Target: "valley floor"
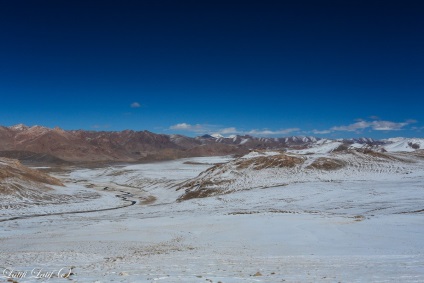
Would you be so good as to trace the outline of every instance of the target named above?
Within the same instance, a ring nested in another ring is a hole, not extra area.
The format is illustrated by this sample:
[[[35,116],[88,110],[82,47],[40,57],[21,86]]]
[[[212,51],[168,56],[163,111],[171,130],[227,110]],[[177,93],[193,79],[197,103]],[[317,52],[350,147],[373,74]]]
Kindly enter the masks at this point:
[[[89,191],[96,195],[86,200],[52,205],[0,210],[0,269],[22,271],[43,268],[43,272],[73,269],[68,279],[53,277],[47,282],[188,282],[424,282],[424,170],[416,170],[417,164],[408,174],[363,178],[359,175],[348,178],[344,175],[338,179],[326,180],[305,179],[290,183],[239,191],[205,198],[195,198],[180,202],[174,201],[184,192],[175,190],[181,182],[194,177],[214,164],[229,161],[230,157],[194,158],[148,164],[113,166],[93,169],[73,168],[55,175],[68,185],[64,188],[55,188],[62,194],[78,191],[82,199]],[[16,282],[46,282],[26,274],[25,278],[15,278]],[[89,210],[101,210],[80,213]]]

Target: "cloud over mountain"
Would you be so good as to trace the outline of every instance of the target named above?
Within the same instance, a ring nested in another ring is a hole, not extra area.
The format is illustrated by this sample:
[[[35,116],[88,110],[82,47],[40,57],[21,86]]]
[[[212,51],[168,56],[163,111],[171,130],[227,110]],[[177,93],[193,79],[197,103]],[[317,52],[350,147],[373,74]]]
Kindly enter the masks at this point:
[[[334,126],[329,129],[320,130],[316,129],[310,131],[314,134],[327,134],[335,132],[355,132],[359,133],[366,129],[377,131],[393,131],[404,130],[407,126],[417,122],[416,120],[407,120],[404,122],[397,122],[384,120],[380,120],[377,116],[371,116],[371,120],[366,120],[358,119],[357,122],[347,125]]]
[[[206,131],[206,127],[203,125],[199,124],[193,125],[186,123],[179,123],[169,127],[169,129],[174,130],[180,130],[194,132],[199,132]]]
[[[246,133],[250,135],[260,135],[264,136],[279,135],[285,135],[291,133],[300,131],[300,129],[298,128],[290,128],[286,129],[274,130],[264,129],[262,130],[254,129],[247,132]]]
[[[264,129],[240,130],[235,127],[229,127],[221,128],[215,125],[199,124],[194,125],[186,123],[179,123],[169,127],[169,130],[177,130],[190,132],[201,133],[217,134],[221,135],[232,134],[251,135],[256,136],[267,136],[280,135],[284,135],[300,131],[300,128],[291,128],[275,130],[271,130],[266,128]]]
[[[417,122],[413,120],[408,120],[404,122],[397,122],[380,120],[376,120],[370,121],[362,120],[355,123],[345,126],[336,126],[331,128],[332,131],[356,131],[365,129],[369,128],[373,130],[380,131],[389,131],[400,130],[406,126],[412,123],[413,123]]]

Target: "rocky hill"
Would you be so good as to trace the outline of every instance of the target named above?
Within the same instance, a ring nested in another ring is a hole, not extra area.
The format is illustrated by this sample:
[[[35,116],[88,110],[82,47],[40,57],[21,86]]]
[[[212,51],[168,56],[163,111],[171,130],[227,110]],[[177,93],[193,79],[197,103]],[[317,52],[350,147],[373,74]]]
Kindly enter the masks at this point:
[[[383,180],[387,181],[392,179],[401,178],[422,172],[422,160],[423,156],[421,151],[391,153],[374,151],[367,148],[351,148],[340,150],[311,152],[295,150],[290,150],[286,152],[276,151],[253,151],[246,155],[235,159],[229,162],[215,165],[202,172],[198,176],[179,185],[177,191],[184,193],[179,197],[180,201],[226,194],[246,190],[284,186],[289,184],[311,182],[336,182],[357,180],[359,175],[361,180]]]
[[[37,170],[31,169],[23,165],[17,160],[5,158],[0,158],[0,195],[1,199],[0,204],[0,208],[8,209],[8,205],[16,204],[18,202],[23,204],[29,201],[32,203],[43,202],[48,201],[55,197],[55,194],[50,194],[51,189],[50,186],[63,186],[61,181],[42,172]]]

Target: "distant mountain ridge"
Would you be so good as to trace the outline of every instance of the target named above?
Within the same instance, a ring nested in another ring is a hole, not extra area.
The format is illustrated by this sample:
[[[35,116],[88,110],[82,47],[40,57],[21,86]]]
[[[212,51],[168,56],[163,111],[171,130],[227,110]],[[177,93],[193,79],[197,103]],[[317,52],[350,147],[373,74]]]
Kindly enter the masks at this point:
[[[328,140],[309,136],[295,136],[278,138],[256,137],[245,135],[233,135],[229,137],[208,134],[196,137],[189,137],[182,135],[172,135],[158,134],[147,131],[135,131],[131,130],[117,131],[101,131],[65,130],[58,128],[50,128],[39,126],[28,126],[19,124],[11,127],[0,126],[0,156],[29,160],[33,157],[40,160],[56,162],[66,161],[75,162],[120,161],[125,162],[166,160],[193,156],[240,155],[244,154],[253,149],[295,149],[302,150],[315,147],[333,141],[348,146],[354,146],[359,147],[363,146],[375,148],[382,151],[387,150],[410,151],[424,148],[424,139],[411,139],[399,138],[384,140],[375,140],[368,138]]]

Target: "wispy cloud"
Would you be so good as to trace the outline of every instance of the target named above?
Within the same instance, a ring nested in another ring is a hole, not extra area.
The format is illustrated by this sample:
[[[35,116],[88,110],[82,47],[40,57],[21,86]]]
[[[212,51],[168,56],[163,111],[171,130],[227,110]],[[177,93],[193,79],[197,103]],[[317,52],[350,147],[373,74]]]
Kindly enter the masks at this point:
[[[229,128],[224,128],[219,130],[218,133],[221,134],[237,134],[241,132],[239,131],[234,127],[227,127]]]
[[[133,108],[140,108],[141,106],[142,105],[138,102],[134,102],[130,104],[130,107]]]
[[[331,130],[317,130],[316,129],[312,130],[312,133],[315,134],[328,134],[332,132]]]
[[[175,130],[191,132],[200,133],[209,133],[226,134],[230,134],[241,133],[234,127],[220,128],[219,126],[206,124],[195,124],[183,123],[179,123],[169,127],[169,130]]]
[[[216,125],[198,124],[180,123],[169,127],[169,130],[175,130],[191,132],[198,133],[204,133],[225,135],[232,134],[246,135],[263,136],[284,135],[295,132],[300,131],[300,128],[292,128],[276,130],[264,129],[240,130],[235,127],[228,127],[222,128]]]
[[[377,131],[396,131],[405,129],[408,125],[418,122],[415,120],[407,120],[403,122],[397,122],[384,120],[380,120],[377,116],[371,116],[369,120],[357,119],[355,123],[350,124],[331,127],[330,129],[319,130],[315,129],[311,131],[314,134],[327,134],[335,132],[339,132],[343,131],[348,132],[355,132],[359,133],[367,129]]]
[[[330,131],[355,131],[364,129],[370,127],[371,123],[369,122],[364,121],[360,121],[352,124],[339,126],[335,126],[330,129]]]
[[[417,132],[422,132],[420,131],[424,130],[424,127],[412,127],[411,129]]]
[[[250,135],[260,135],[265,136],[280,135],[284,135],[300,131],[300,129],[298,128],[290,128],[286,129],[274,130],[264,129],[260,130],[256,129],[251,130],[247,132],[246,133]]]
[[[198,134],[211,134],[228,135],[232,134],[258,136],[276,136],[291,135],[311,133],[315,135],[324,135],[339,132],[353,132],[360,133],[365,130],[378,131],[395,131],[404,130],[409,128],[416,131],[420,131],[424,128],[414,127],[408,127],[408,126],[418,122],[415,120],[407,120],[403,122],[399,122],[384,120],[382,120],[375,116],[371,116],[368,120],[358,119],[353,123],[346,125],[342,125],[334,126],[328,129],[315,129],[308,131],[303,131],[299,128],[294,127],[276,130],[267,128],[259,129],[252,129],[248,130],[244,129],[239,129],[235,127],[221,127],[216,125],[204,124],[198,124],[180,123],[169,127],[167,130],[192,132]]]
[[[193,132],[199,132],[208,131],[207,127],[205,125],[197,124],[193,125],[186,123],[180,123],[170,127],[169,129],[174,130],[179,130]]]
[[[412,123],[413,123],[417,122],[413,120],[409,120],[404,122],[395,122],[391,121],[379,120],[367,121],[363,120],[352,124],[343,126],[336,126],[331,128],[330,130],[335,131],[360,131],[369,128],[376,131],[394,131],[403,129],[406,126]]]

